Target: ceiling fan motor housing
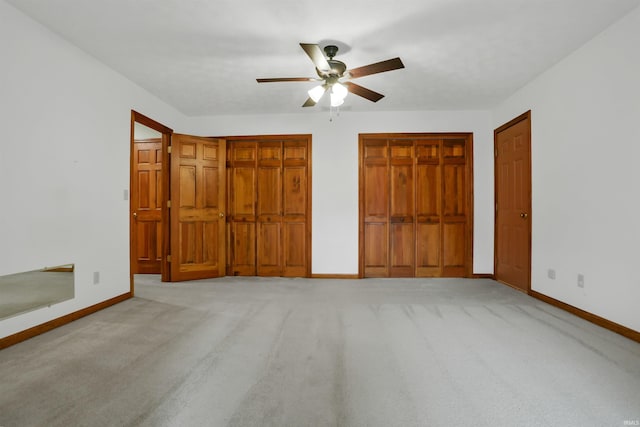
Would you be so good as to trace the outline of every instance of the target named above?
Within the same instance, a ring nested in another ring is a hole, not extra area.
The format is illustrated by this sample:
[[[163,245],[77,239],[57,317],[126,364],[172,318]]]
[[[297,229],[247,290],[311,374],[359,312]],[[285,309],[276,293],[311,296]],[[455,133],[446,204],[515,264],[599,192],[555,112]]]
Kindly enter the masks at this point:
[[[321,70],[317,69],[318,75],[322,78],[332,78],[336,79],[342,77],[346,69],[346,65],[342,61],[334,60],[334,56],[338,53],[338,47],[334,45],[328,45],[323,48],[325,53],[328,58],[327,62],[331,68],[328,70]]]
[[[331,69],[327,70],[322,70],[316,69],[318,74],[322,78],[341,78],[346,70],[346,64],[340,61],[331,59],[327,61]]]
[[[333,45],[328,45],[324,47],[324,51],[328,58],[331,59],[336,56],[336,55],[338,51],[339,50],[337,46]]]

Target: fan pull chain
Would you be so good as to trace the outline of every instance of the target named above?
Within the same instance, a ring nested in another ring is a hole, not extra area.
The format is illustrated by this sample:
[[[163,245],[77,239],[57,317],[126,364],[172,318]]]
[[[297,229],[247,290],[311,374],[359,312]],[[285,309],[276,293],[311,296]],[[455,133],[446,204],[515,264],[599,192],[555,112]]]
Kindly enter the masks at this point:
[[[333,120],[333,111],[337,112],[336,113],[336,117],[339,117],[340,115],[340,108],[339,106],[335,107],[330,106],[329,110],[330,114],[330,116],[329,121],[332,122]]]

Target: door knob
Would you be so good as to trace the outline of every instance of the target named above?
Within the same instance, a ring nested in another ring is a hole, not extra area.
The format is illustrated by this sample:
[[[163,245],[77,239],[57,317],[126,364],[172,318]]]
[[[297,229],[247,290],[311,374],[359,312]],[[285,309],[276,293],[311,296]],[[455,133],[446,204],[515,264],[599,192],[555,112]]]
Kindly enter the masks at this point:
[[[528,214],[523,212],[523,213],[520,214],[520,216],[522,219],[526,219],[528,216]]]
[[[133,218],[136,219],[137,219],[137,212],[134,212],[133,214]]]
[[[219,215],[220,218],[223,218],[224,217],[224,213],[220,212]]]

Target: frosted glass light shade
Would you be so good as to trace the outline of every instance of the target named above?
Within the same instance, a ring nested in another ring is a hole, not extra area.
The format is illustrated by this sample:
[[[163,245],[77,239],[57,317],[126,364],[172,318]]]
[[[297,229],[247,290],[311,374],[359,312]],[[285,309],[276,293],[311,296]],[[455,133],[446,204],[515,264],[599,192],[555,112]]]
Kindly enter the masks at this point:
[[[319,85],[315,87],[308,91],[309,97],[316,103],[321,99],[325,92],[325,88],[321,85]]]
[[[332,87],[332,95],[334,95],[340,98],[340,99],[344,99],[347,96],[348,92],[347,88],[343,85],[339,83],[335,83]]]
[[[331,95],[331,106],[333,107],[337,107],[343,104],[344,102],[344,97],[341,97],[332,92]]]

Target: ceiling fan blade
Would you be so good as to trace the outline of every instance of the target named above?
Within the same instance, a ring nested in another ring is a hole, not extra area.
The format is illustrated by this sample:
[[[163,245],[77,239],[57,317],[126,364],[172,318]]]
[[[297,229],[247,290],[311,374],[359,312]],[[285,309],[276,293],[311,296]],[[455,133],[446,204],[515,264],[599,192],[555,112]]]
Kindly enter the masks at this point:
[[[354,94],[360,96],[373,102],[377,102],[385,96],[381,94],[351,82],[344,82],[343,85],[345,85],[349,91]]]
[[[317,44],[310,44],[300,43],[300,45],[305,52],[310,58],[314,64],[317,69],[323,71],[329,71],[331,68],[325,57],[323,52]]]
[[[279,82],[301,82],[316,81],[320,80],[316,78],[304,77],[293,77],[289,78],[258,78],[256,79],[258,83]]]
[[[404,68],[404,65],[400,59],[401,58],[395,58],[387,60],[352,69],[347,71],[347,72],[351,78],[356,78],[365,76],[394,70]]]
[[[313,99],[309,97],[306,101],[302,106],[303,107],[312,107],[316,105],[316,103]]]

